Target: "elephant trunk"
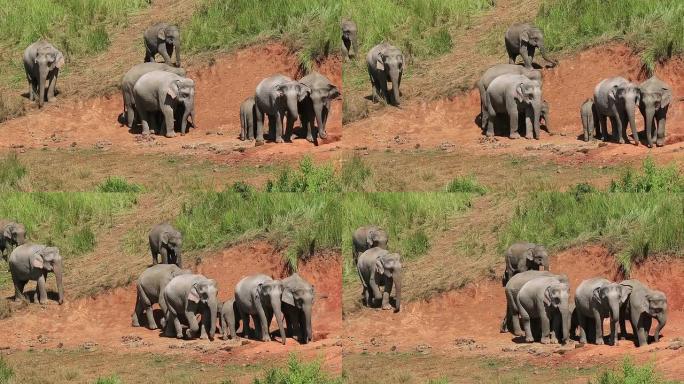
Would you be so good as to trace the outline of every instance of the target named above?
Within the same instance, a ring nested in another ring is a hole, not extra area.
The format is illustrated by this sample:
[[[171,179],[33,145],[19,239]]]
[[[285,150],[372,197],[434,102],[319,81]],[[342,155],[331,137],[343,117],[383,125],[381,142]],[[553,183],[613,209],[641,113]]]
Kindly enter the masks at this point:
[[[550,63],[554,66],[558,65],[558,62],[552,59],[547,56],[547,52],[546,48],[544,44],[540,44],[539,46],[540,52],[541,54],[544,59],[545,60]]]
[[[180,41],[178,40],[177,39],[174,43],[175,54],[176,62],[176,66],[180,68],[181,67],[180,52]]]
[[[570,329],[571,315],[568,306],[561,308],[561,324],[562,328],[561,343],[567,343],[570,337],[569,332],[570,334]]]
[[[185,134],[187,130],[188,119],[194,108],[194,101],[192,100],[186,99],[183,104],[184,108],[184,109],[181,122],[181,135]]]
[[[39,63],[39,76],[38,99],[38,104],[41,109],[44,103],[45,95],[45,91],[47,80],[48,73],[49,71],[46,63]]]
[[[298,119],[298,103],[296,95],[291,97],[287,97],[286,104],[288,113],[293,120],[293,121]]]
[[[318,136],[324,139],[327,137],[326,126],[325,128],[326,123],[323,118],[323,112],[324,104],[321,102],[314,102],[314,112],[318,127]]]
[[[550,271],[550,269],[548,259],[544,261],[542,265],[544,271]]]
[[[400,95],[399,88],[399,79],[400,73],[398,69],[390,69],[389,74],[392,86],[393,99],[395,104],[398,105],[400,104],[400,98],[399,100]]]
[[[635,116],[637,105],[636,100],[628,97],[625,101],[625,107],[631,129],[633,134],[633,138],[635,141],[636,146],[639,144]]]
[[[399,312],[401,308],[401,300],[402,278],[402,272],[400,267],[394,270],[393,275],[393,280],[395,291],[395,312]]]
[[[654,123],[655,107],[651,106],[646,106],[644,113],[645,131],[647,136],[647,140],[650,146],[657,138],[656,129],[655,130]]]
[[[541,102],[534,102],[532,107],[533,117],[532,123],[533,125],[533,134],[535,138],[540,139],[540,126],[541,106]]]
[[[174,254],[176,261],[176,265],[180,268],[182,268],[182,257],[181,246],[174,248]]]
[[[53,270],[56,279],[56,283],[58,291],[58,302],[60,305],[64,303],[64,299],[63,278],[63,268],[62,261],[60,261],[54,265]]]
[[[272,295],[271,300],[271,304],[278,326],[283,346],[286,344],[286,335],[283,322],[284,317],[282,312],[281,303],[281,296]]]
[[[312,322],[312,305],[310,304],[306,305],[306,303],[302,308],[302,312],[304,320],[303,323],[304,327],[299,326],[303,329],[303,339],[301,342],[305,344],[309,342],[309,341],[313,341]]]
[[[209,315],[210,317],[208,322],[204,322],[209,325],[208,334],[208,339],[213,340],[215,335],[216,329],[217,315],[218,305],[218,301],[217,297],[213,297],[207,301]]]
[[[660,312],[660,313],[655,316],[655,317],[658,322],[654,335],[654,339],[657,343],[658,342],[660,337],[660,333],[662,329],[665,325],[667,321],[667,317],[666,312]]]

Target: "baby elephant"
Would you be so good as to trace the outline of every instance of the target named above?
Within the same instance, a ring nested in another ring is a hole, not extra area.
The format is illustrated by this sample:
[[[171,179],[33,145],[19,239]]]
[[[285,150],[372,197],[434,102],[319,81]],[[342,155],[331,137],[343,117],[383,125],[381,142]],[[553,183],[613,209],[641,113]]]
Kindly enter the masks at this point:
[[[544,246],[531,243],[519,242],[512,245],[508,248],[505,254],[506,268],[502,282],[505,287],[508,281],[515,274],[529,270],[538,270],[542,269],[549,272],[549,263],[547,251]]]
[[[26,243],[15,248],[9,257],[9,268],[15,288],[15,301],[20,301],[25,299],[23,291],[27,282],[32,280],[37,282],[37,287],[38,299],[40,304],[47,304],[47,298],[46,281],[48,273],[51,272],[55,275],[58,292],[58,304],[63,304],[64,300],[63,277],[63,261],[58,249],[59,248],[36,244]]]
[[[163,313],[166,313],[167,309],[166,303],[162,294],[166,286],[174,277],[185,274],[192,274],[190,270],[181,269],[174,264],[158,264],[147,268],[140,276],[136,283],[137,294],[135,308],[132,318],[132,327],[140,327],[140,319],[144,312],[146,316],[148,329],[154,330],[158,328],[153,315],[152,305],[158,303]],[[162,322],[162,327],[166,326]]]
[[[175,264],[182,269],[181,246],[182,248],[182,234],[168,223],[161,223],[156,226],[150,231],[149,238],[150,249],[152,254],[152,261],[155,266],[158,262],[158,256],[161,256],[161,264]]]
[[[360,254],[371,248],[376,247],[387,249],[388,235],[384,229],[374,225],[370,225],[368,226],[363,226],[356,229],[352,236],[353,248],[353,259],[355,265]]]
[[[598,123],[598,119],[596,114],[596,110],[592,98],[587,98],[584,102],[581,107],[580,112],[583,128],[584,136],[584,141],[587,142],[595,137],[595,134],[599,134],[604,140],[608,138],[604,135],[601,135],[600,130],[596,128],[596,123]]]
[[[11,252],[14,247],[24,244],[26,235],[26,230],[23,224],[7,220],[0,220],[0,255],[7,261],[8,254]]]
[[[217,296],[218,288],[216,281],[209,279],[202,275],[194,274],[183,274],[173,278],[165,287],[163,293],[167,308],[165,315],[165,336],[183,338],[183,324],[188,327],[185,331],[185,336],[192,338],[199,336],[203,339],[207,337],[213,341],[216,329],[218,302]],[[197,322],[196,315],[201,314],[201,324]]]
[[[577,288],[575,294],[575,309],[578,323],[580,327],[580,343],[587,343],[587,336],[592,319],[595,329],[595,343],[598,345],[603,345],[603,318],[610,318],[610,335],[609,344],[618,346],[617,330],[620,308],[626,300],[628,295],[628,290],[623,286],[603,278],[591,278],[583,281]]]
[[[619,283],[628,291],[628,298],[625,302],[622,309],[620,318],[621,336],[626,339],[626,332],[625,319],[629,318],[634,335],[637,347],[648,345],[648,338],[652,321],[654,318],[659,322],[655,332],[653,341],[658,342],[660,337],[660,332],[665,325],[667,320],[667,297],[663,292],[651,289],[637,280],[626,280]]]
[[[246,140],[254,141],[256,134],[256,109],[254,96],[250,96],[243,101],[240,106],[240,121],[241,129],[239,138],[243,141]]]
[[[400,255],[396,253],[392,253],[379,247],[374,247],[364,252],[358,257],[357,268],[363,287],[363,292],[362,292],[364,304],[369,307],[373,307],[377,300],[381,300],[381,305],[382,309],[387,310],[392,309],[390,302],[390,296],[392,291],[393,285],[396,290],[395,297],[395,312],[399,312],[401,308],[401,276],[402,269]],[[384,292],[380,292],[380,286],[384,287]]]
[[[517,306],[520,312],[522,325],[525,333],[525,342],[532,343],[534,339],[531,327],[531,320],[538,318],[541,324],[541,344],[557,343],[559,338],[564,343],[569,340],[570,320],[569,297],[569,287],[567,283],[561,282],[555,277],[539,277],[531,280],[523,285],[517,296]]]
[[[147,29],[144,33],[144,40],[146,51],[144,62],[153,62],[157,53],[163,57],[164,63],[171,65],[171,56],[175,50],[176,53],[175,58],[177,67],[181,67],[180,54],[180,32],[177,26],[164,23],[157,23]]]
[[[381,97],[388,102],[398,106],[400,103],[400,87],[404,66],[404,57],[400,49],[387,43],[381,43],[372,48],[369,51],[366,58],[368,71],[370,78],[372,89],[372,96],[374,102]],[[392,84],[392,93],[390,94],[388,88],[388,82]]]
[[[236,340],[237,336],[236,331],[239,327],[240,321],[240,315],[239,310],[234,298],[233,298],[221,303],[219,303],[217,312],[219,317],[219,328],[223,339],[226,340],[228,339],[227,335],[229,334],[231,339]]]

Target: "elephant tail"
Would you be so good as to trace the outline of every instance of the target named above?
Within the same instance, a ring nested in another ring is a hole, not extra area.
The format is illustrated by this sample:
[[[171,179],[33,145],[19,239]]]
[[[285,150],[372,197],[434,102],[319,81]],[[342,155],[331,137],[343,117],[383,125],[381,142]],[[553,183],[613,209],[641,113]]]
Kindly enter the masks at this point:
[[[143,288],[139,281],[136,284],[138,296],[138,301],[139,299],[146,308],[153,306],[151,302],[145,293]]]

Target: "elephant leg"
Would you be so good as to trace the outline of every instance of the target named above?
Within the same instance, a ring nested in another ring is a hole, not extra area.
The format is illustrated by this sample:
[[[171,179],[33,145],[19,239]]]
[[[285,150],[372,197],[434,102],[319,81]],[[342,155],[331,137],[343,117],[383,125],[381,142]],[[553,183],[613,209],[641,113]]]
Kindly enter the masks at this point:
[[[256,136],[256,141],[255,146],[263,145],[264,143],[263,131],[264,113],[262,112],[257,108],[255,108],[255,114]]]
[[[165,136],[168,138],[174,137],[175,135],[174,116],[174,112],[171,106],[166,105],[162,107],[162,114],[164,115],[165,129]]]
[[[595,124],[591,112],[587,118],[587,127],[585,135],[585,141],[592,140],[596,135],[595,128]]]
[[[534,49],[532,46],[532,50],[531,55],[528,47],[522,46],[520,50],[520,53],[523,59],[524,66],[528,69],[532,69],[533,53],[534,55]]]
[[[580,328],[580,341],[578,341],[582,344],[586,344],[587,342],[587,335],[586,330],[587,324],[587,320],[585,316],[577,311],[577,316],[578,324]]]
[[[371,276],[369,279],[370,297],[370,303],[369,307],[374,306],[375,306],[376,299],[377,300],[382,298],[382,294],[376,281],[375,276]]]
[[[647,344],[650,331],[652,324],[653,318],[647,315],[643,315],[643,329],[644,339],[646,340],[645,344]]]
[[[196,314],[193,312],[189,311],[185,311],[185,314],[188,324],[187,334],[188,338],[192,338],[197,336],[199,331],[200,331],[200,326],[197,321]]]
[[[48,87],[47,96],[48,102],[52,102],[56,101],[55,92],[57,77],[57,73],[58,69],[54,69],[55,73],[50,78]]]
[[[508,111],[509,117],[509,138],[512,139],[516,139],[520,138],[518,131],[519,116],[517,108],[512,108],[512,109]]]
[[[47,295],[45,283],[46,283],[45,278],[45,274],[42,274],[37,280],[37,286],[38,300],[40,304],[47,304]]]
[[[534,338],[531,329],[531,320],[529,315],[527,311],[524,307],[520,306],[519,309],[521,316],[521,323],[524,330],[525,338],[525,343],[530,343],[534,342]]]
[[[382,304],[381,308],[384,310],[388,310],[392,309],[392,307],[389,302],[393,284],[393,279],[386,279],[384,288],[385,288],[383,293],[382,294]]]
[[[200,330],[200,334],[199,338],[203,340],[209,339],[208,338],[208,333],[211,322],[207,320],[210,320],[210,311],[206,307],[202,312],[201,321],[199,324]]]
[[[132,315],[132,326],[135,327],[140,327],[139,318],[141,318],[143,314],[144,311],[142,303],[139,297],[137,295],[134,311]]]
[[[375,76],[373,71],[369,68],[369,75],[371,86],[371,99],[373,103],[377,102],[379,98],[377,93],[378,87],[376,84]]]
[[[624,144],[625,142],[624,138],[625,134],[625,129],[626,121],[623,121],[622,114],[618,111],[616,107],[614,109],[615,115],[611,117],[611,122],[613,126],[614,132],[617,128],[618,140],[619,144]]]
[[[36,99],[36,93],[33,86],[33,82],[30,76],[27,73],[27,80],[29,89],[28,94],[30,102],[31,101],[35,101]]]
[[[26,300],[26,298],[24,294],[23,293],[24,288],[27,282],[28,281],[20,281],[13,278],[15,290],[15,301],[18,302]]]
[[[274,116],[276,120],[275,121],[275,142],[278,143],[282,143],[284,142],[283,137],[283,118],[284,120],[283,112],[278,111]]]
[[[249,326],[250,322],[250,318],[249,314],[243,313],[242,314],[242,310],[240,315],[242,320],[242,337],[246,338],[250,338],[250,328]]]
[[[627,339],[626,324],[626,322],[627,310],[622,310],[620,314],[619,322],[620,328],[620,339],[625,340]]]
[[[550,340],[551,344],[555,344],[559,343],[559,336],[561,339],[563,334],[562,329],[561,318],[559,314],[554,314],[551,319]]]
[[[531,111],[525,111],[525,117],[524,115],[525,125],[525,138],[528,139],[533,139],[533,114]],[[538,139],[538,132],[534,132]]]
[[[607,116],[603,115],[602,114],[599,118],[599,127],[601,131],[601,138],[604,142],[608,141],[607,119]]]
[[[167,320],[167,323],[169,323],[173,324],[174,329],[176,336],[176,338],[181,339],[183,339],[183,330],[182,325],[179,318],[178,317],[176,313],[172,314],[171,318]]]
[[[541,327],[541,337],[540,342],[543,344],[549,344],[551,341],[550,335],[551,331],[551,327],[550,320],[544,308],[542,307],[538,314],[540,319]]]
[[[666,114],[667,108],[663,109],[657,114],[658,118],[656,137],[656,144],[659,148],[665,144],[666,124]]]
[[[142,130],[142,134],[145,135],[149,135],[150,133],[150,124],[153,113],[146,111],[145,112],[142,108],[138,110],[138,112],[141,122]],[[155,257],[156,260],[156,254],[154,257]]]
[[[284,134],[284,140],[286,137],[287,141],[291,141],[291,136],[293,132],[295,121],[296,119],[288,113],[287,112],[286,119],[286,126]],[[311,122],[309,127],[313,126],[313,122]]]
[[[592,310],[596,334],[595,339],[595,343],[598,345],[602,345],[604,344],[603,337],[603,323],[602,318],[598,310],[594,308],[592,308]]]

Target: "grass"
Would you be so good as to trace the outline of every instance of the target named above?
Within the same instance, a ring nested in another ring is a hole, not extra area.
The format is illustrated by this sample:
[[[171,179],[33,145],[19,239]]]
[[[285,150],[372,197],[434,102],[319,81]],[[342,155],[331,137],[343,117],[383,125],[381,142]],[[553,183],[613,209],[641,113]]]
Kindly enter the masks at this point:
[[[340,33],[339,22],[341,7],[338,0],[262,0],[257,7],[253,1],[245,0],[222,1],[218,0],[205,0],[194,14],[190,22],[183,30],[183,42],[190,52],[198,52],[223,49],[229,50],[272,39],[280,39],[297,55],[301,68],[308,72],[313,68],[315,62],[319,62],[332,53],[337,53]]]
[[[98,378],[95,382],[95,384],[123,384],[123,382],[119,377],[118,375],[111,375],[113,376],[102,377]]]
[[[124,178],[115,176],[113,177],[109,177],[99,185],[98,184],[97,190],[98,192],[109,193],[135,193],[140,192],[144,189],[141,185],[134,183],[130,183]]]
[[[657,62],[682,53],[684,49],[684,25],[680,22],[684,16],[684,3],[678,0],[643,1],[638,0],[545,0],[534,22],[544,31],[547,47],[553,51],[570,49],[579,50],[591,45],[616,39],[623,39],[636,49],[641,51],[642,60],[649,70],[653,71]]]
[[[305,156],[300,161],[297,169],[293,169],[288,165],[284,166],[280,171],[276,180],[268,180],[265,187],[266,192],[338,192],[342,190],[342,183],[331,164],[315,165],[311,157]]]
[[[20,162],[15,152],[10,152],[6,157],[0,158],[0,191],[10,191],[18,189],[20,180],[26,175],[27,171],[26,167]]]
[[[293,353],[288,360],[286,368],[270,368],[262,379],[256,378],[252,383],[257,384],[342,384],[341,378],[333,378],[322,370],[320,362],[314,361],[309,363],[300,361]]]
[[[599,374],[590,384],[672,384],[683,383],[680,381],[670,381],[663,379],[661,375],[657,372],[652,364],[648,364],[640,366],[635,364],[630,357],[625,357],[620,367],[616,369],[607,370]]]
[[[0,384],[6,384],[10,383],[12,378],[15,376],[14,371],[7,363],[3,358],[0,358]]]
[[[472,193],[479,195],[483,195],[486,194],[487,190],[484,186],[480,185],[474,175],[468,175],[470,176],[458,177],[454,178],[447,186],[445,191],[449,192]]]

